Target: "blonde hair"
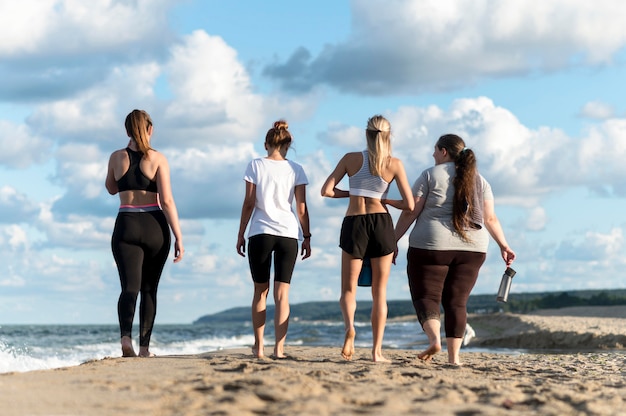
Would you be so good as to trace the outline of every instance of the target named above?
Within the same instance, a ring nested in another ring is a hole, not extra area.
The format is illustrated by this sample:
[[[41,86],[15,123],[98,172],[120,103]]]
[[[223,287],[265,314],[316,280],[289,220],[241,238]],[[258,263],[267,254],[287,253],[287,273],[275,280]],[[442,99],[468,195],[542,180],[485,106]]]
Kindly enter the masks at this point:
[[[277,147],[279,148],[286,145],[288,146],[291,145],[292,140],[292,136],[288,130],[288,123],[284,120],[281,119],[273,123],[273,127],[269,129],[266,135],[265,143],[271,147]]]
[[[369,163],[371,175],[382,176],[383,170],[388,167],[391,159],[391,130],[389,121],[381,115],[376,115],[368,119],[366,131],[366,137]]]

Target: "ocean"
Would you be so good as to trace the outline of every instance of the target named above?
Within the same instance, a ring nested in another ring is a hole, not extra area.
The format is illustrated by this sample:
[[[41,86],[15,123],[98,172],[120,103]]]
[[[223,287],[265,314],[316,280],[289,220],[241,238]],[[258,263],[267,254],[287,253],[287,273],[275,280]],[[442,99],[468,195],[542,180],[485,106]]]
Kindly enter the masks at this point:
[[[119,340],[119,330],[117,325],[0,325],[0,373],[29,371],[74,366],[88,361],[121,356]],[[231,323],[223,324],[156,324],[153,333],[150,350],[157,355],[197,354],[224,349],[249,347],[254,343],[251,322]],[[342,322],[300,322],[291,320],[286,343],[287,353],[289,345],[310,346],[341,347],[344,333]],[[395,349],[419,349],[427,345],[427,340],[417,321],[389,321],[385,329],[384,348]],[[357,323],[356,347],[370,348],[372,336],[369,322]],[[274,339],[272,322],[268,322],[265,332],[266,347],[273,345]],[[138,352],[138,341],[136,336],[133,341]]]

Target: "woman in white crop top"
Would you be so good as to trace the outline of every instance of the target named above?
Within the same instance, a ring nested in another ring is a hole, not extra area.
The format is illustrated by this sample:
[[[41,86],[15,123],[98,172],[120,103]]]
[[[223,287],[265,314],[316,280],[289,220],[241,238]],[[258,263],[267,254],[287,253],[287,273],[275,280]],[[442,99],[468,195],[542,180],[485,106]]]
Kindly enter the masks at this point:
[[[373,302],[371,320],[373,336],[372,358],[375,362],[388,361],[382,354],[382,344],[387,314],[386,288],[396,247],[392,220],[386,207],[387,203],[399,209],[412,210],[414,205],[410,186],[402,162],[391,155],[390,122],[382,116],[378,115],[369,118],[366,130],[367,149],[362,152],[353,152],[345,154],[325,182],[321,191],[322,196],[333,198],[350,198],[342,227],[340,237],[340,245],[342,249],[341,292],[340,304],[345,326],[345,337],[341,355],[349,361],[354,354],[356,297],[357,282],[364,258],[370,258],[372,270],[372,294]],[[385,198],[389,185],[395,180],[402,197],[401,200],[387,202]],[[336,185],[347,175],[351,186],[349,191],[337,189]]]

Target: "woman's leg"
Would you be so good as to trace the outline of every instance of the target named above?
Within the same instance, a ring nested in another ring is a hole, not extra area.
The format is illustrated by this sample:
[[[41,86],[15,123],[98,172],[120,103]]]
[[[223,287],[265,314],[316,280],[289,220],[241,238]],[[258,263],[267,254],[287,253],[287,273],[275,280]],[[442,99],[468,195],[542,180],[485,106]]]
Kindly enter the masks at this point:
[[[248,243],[248,259],[252,277],[254,284],[254,291],[251,310],[254,336],[255,340],[252,350],[253,355],[259,358],[264,357],[264,332],[266,320],[267,298],[269,291],[269,284],[273,243],[274,245],[272,236],[261,234],[249,238]]]
[[[441,351],[441,324],[440,319],[427,319],[422,323],[422,327],[429,340],[429,347],[423,351],[418,354],[418,358],[419,358],[425,361],[430,361],[435,354]]]
[[[275,314],[274,320],[275,330],[275,337],[274,356],[277,358],[285,358],[284,346],[288,329],[290,312],[289,297],[288,298],[290,285],[291,284],[282,282],[274,281],[274,288]]]
[[[277,358],[285,358],[284,350],[284,346],[288,329],[290,312],[289,297],[290,284],[294,269],[298,253],[298,243],[297,239],[282,237],[274,237],[275,242],[274,247],[274,291],[275,313],[274,319],[275,331],[275,337],[274,356]]]
[[[168,224],[165,215],[160,211],[142,214],[143,245],[144,249],[141,285],[141,294],[139,315],[140,319],[140,334],[139,338],[140,344],[139,357],[150,357],[154,356],[149,349],[150,341],[157,310],[157,291],[160,278],[170,250],[171,240]]]
[[[136,354],[132,345],[132,328],[135,311],[136,303],[141,284],[141,265],[143,258],[143,250],[137,245],[133,243],[137,236],[131,235],[130,231],[137,227],[127,227],[127,222],[134,222],[135,216],[127,214],[118,215],[115,225],[111,241],[112,252],[118,269],[121,287],[121,292],[119,297],[117,306],[121,340],[122,357],[135,357]]]
[[[266,303],[269,290],[269,282],[263,283],[258,283],[254,282],[254,293],[252,303],[252,319],[255,342],[251,352],[258,358],[262,358],[264,355],[264,333],[266,318]]]
[[[354,257],[342,250],[341,288],[341,292],[340,305],[344,321],[345,334],[344,343],[342,350],[342,355],[345,359],[350,360],[354,353],[354,343],[356,334],[354,326],[354,318],[356,310],[356,293],[358,276],[362,265],[363,260]]]
[[[458,251],[455,256],[455,260],[450,266],[443,290],[442,303],[444,310],[445,331],[447,343],[448,359],[449,363],[457,365],[460,364],[460,359],[459,354],[466,328],[467,318],[467,301],[478,277],[478,273],[486,257],[485,253]]]
[[[372,269],[372,297],[373,301],[372,308],[371,319],[373,338],[372,360],[376,362],[389,362],[382,354],[382,346],[385,327],[387,318],[388,308],[386,298],[387,285],[393,258],[393,253],[386,256],[371,259]]]
[[[446,254],[442,252],[418,249],[410,247],[407,254],[407,272],[412,300],[417,317],[429,341],[429,346],[423,351],[418,354],[418,358],[427,361],[431,360],[433,356],[441,350],[440,319],[440,307],[443,289],[448,270]]]

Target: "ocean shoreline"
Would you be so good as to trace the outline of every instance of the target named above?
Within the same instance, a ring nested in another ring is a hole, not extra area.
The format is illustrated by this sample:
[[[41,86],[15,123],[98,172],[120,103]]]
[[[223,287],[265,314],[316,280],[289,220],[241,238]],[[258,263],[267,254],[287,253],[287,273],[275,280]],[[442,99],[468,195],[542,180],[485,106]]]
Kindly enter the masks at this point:
[[[511,415],[541,414],[550,415],[588,414],[593,415],[618,415],[626,405],[626,351],[620,343],[626,328],[625,307],[542,312],[536,315],[495,314],[469,316],[477,335],[468,348],[461,351],[462,367],[447,365],[445,352],[437,354],[429,364],[419,360],[415,349],[383,349],[391,363],[372,363],[370,348],[357,347],[354,359],[348,362],[341,357],[339,345],[332,347],[287,345],[286,352],[291,358],[283,360],[253,358],[249,348],[232,348],[198,354],[167,355],[149,359],[110,357],[88,361],[80,365],[55,369],[0,374],[0,402],[4,415],[108,415],[138,412],[163,416],[208,414],[241,415],[272,414],[276,415],[417,414],[456,415],[460,414]],[[525,340],[525,346],[550,345],[557,340],[567,349],[501,349],[497,352],[478,351],[485,342],[504,344],[507,339]],[[614,348],[599,348],[584,352],[581,348],[605,344],[609,338],[615,341]]]

